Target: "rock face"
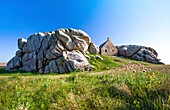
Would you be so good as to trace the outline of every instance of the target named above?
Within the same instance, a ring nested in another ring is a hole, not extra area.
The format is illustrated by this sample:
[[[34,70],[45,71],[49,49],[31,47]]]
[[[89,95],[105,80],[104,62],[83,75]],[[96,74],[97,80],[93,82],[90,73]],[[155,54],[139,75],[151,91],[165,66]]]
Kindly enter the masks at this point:
[[[158,54],[157,53],[153,48],[143,46],[135,45],[124,45],[116,47],[118,48],[118,56],[122,56],[135,59],[137,60],[144,61],[156,64],[160,64],[161,63],[159,58],[158,60],[157,58]]]
[[[64,29],[62,28],[55,31],[49,32],[40,33],[36,33],[30,36],[27,40],[23,39],[18,39],[18,49],[20,49],[16,52],[16,56],[14,57],[8,62],[6,70],[22,70],[28,72],[50,73],[64,73],[71,72],[78,69],[83,70],[88,66],[90,65],[84,55],[89,51],[89,53],[98,53],[98,47],[93,43],[92,43],[90,38],[85,32],[81,30],[71,29]]]
[[[88,51],[92,54],[98,54],[99,52],[99,47],[93,43],[91,42],[89,45]]]

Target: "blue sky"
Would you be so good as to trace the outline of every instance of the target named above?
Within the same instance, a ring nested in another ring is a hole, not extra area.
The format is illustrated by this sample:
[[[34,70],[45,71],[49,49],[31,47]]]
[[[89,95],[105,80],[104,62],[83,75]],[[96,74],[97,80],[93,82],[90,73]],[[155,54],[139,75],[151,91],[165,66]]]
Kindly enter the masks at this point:
[[[0,62],[6,62],[14,56],[17,49],[17,39],[22,37],[23,38],[28,38],[32,34],[38,32],[46,32],[58,29],[59,28],[72,28],[81,29],[88,33],[94,43],[98,45],[98,46],[106,40],[109,35],[112,41],[115,45],[130,44],[134,44],[148,46],[153,47],[157,51],[159,55],[158,57],[165,63],[170,64],[170,50],[169,52],[170,44],[170,0],[31,0],[27,1],[21,0],[1,0],[0,7]]]

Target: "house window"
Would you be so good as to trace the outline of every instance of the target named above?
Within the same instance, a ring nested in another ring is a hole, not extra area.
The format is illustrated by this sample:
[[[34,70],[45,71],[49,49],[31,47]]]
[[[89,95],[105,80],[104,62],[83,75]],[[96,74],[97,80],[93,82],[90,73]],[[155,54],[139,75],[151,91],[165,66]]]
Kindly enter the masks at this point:
[[[107,49],[105,49],[105,52],[107,52]]]

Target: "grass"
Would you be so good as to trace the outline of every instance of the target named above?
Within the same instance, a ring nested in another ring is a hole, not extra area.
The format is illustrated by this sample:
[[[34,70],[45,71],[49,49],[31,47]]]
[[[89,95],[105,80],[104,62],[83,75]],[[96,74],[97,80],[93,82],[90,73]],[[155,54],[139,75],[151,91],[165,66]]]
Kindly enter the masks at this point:
[[[124,109],[131,110],[135,109],[150,110],[166,110],[170,109],[170,67],[162,65],[154,65],[146,63],[123,59],[115,57],[111,57],[102,56],[105,60],[98,60],[94,59],[92,54],[90,63],[92,63],[95,68],[95,72],[77,72],[69,74],[65,77],[58,77],[54,78],[56,75],[45,75],[20,76],[24,73],[16,73],[9,76],[5,78],[0,78],[0,110],[63,110],[67,109],[72,110],[103,110]],[[110,70],[106,70],[108,66]],[[142,72],[144,68],[146,71]]]

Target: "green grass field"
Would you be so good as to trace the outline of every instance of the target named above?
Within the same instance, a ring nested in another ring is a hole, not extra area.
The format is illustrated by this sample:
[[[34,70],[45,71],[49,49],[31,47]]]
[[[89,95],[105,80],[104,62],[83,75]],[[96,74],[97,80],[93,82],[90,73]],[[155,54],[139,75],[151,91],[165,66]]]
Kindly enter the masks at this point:
[[[94,56],[90,54],[91,60],[88,61],[95,67],[95,70],[91,72],[79,72],[79,71],[68,74],[48,74],[42,75],[33,73],[13,72],[7,72],[3,69],[0,70],[0,110],[111,110],[115,109],[136,110],[170,110],[170,66],[166,65],[156,65],[132,60],[124,59],[116,57],[112,57],[102,56],[105,60],[98,60],[93,57]]]

